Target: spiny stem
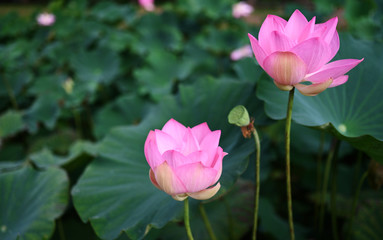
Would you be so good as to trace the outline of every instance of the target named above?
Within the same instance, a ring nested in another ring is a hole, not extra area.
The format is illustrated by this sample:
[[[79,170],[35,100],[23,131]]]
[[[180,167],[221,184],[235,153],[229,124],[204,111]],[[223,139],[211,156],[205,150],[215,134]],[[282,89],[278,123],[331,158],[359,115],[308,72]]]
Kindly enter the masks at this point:
[[[290,163],[290,131],[291,127],[292,111],[293,106],[294,92],[295,88],[294,88],[290,90],[289,95],[287,111],[286,118],[285,139],[286,139],[285,143],[286,143],[285,147],[286,151],[286,177],[287,195],[288,215],[289,221],[290,239],[293,240],[295,239],[294,229],[293,218],[291,188],[291,184]]]
[[[202,203],[199,204],[199,209],[206,228],[211,239],[212,240],[217,240],[216,236],[215,235],[209,220],[206,213],[205,209]]]
[[[189,217],[189,202],[187,197],[184,201],[184,221],[187,234],[189,240],[193,240],[193,238],[190,226]]]
[[[252,132],[255,140],[256,150],[256,163],[255,176],[256,180],[255,191],[254,210],[254,223],[252,237],[253,240],[256,240],[257,227],[258,215],[259,202],[260,182],[260,150],[261,152],[260,146],[260,142],[258,134],[255,128],[253,128]]]

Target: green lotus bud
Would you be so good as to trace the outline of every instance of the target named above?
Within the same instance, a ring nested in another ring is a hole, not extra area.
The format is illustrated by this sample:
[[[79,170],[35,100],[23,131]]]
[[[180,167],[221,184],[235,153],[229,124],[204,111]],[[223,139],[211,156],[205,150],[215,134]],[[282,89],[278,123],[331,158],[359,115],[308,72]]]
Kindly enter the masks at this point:
[[[231,110],[228,116],[228,120],[230,124],[234,124],[240,127],[248,126],[250,123],[250,118],[248,112],[244,106],[240,105],[238,105]]]

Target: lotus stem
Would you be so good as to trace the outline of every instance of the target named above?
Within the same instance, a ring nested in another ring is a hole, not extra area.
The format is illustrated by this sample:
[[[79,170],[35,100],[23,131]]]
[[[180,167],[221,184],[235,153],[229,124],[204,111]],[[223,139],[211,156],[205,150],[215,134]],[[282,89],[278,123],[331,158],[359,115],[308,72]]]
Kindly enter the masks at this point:
[[[324,221],[324,220],[325,200],[327,192],[328,184],[332,160],[339,147],[339,142],[335,137],[332,142],[332,145],[330,151],[326,160],[325,171],[323,180],[321,197],[320,201],[321,207],[320,212],[319,233],[322,233]]]
[[[259,202],[260,182],[260,150],[261,152],[260,146],[260,142],[258,134],[255,128],[253,128],[252,131],[253,136],[254,136],[256,148],[256,163],[255,176],[256,180],[255,191],[254,210],[254,221],[252,237],[253,240],[256,240],[257,227],[258,215]]]
[[[338,170],[336,154],[335,154],[333,163],[332,172],[332,181],[331,186],[332,184],[331,194],[331,198],[330,202],[331,208],[331,216],[332,228],[333,238],[334,240],[338,240],[339,239],[337,229],[337,209],[336,202],[337,182],[337,170]]]
[[[206,213],[205,209],[202,203],[199,204],[199,209],[202,216],[203,221],[204,221],[205,226],[207,230],[211,240],[217,240],[216,236],[215,235],[209,220]]]
[[[293,218],[292,202],[291,185],[290,162],[290,132],[291,128],[292,110],[293,106],[294,92],[295,88],[294,88],[290,90],[289,95],[287,111],[286,120],[285,136],[286,140],[285,142],[286,156],[286,179],[287,193],[287,197],[288,217],[289,221],[290,239],[293,240],[295,239],[294,229]]]
[[[352,226],[353,224],[353,220],[355,216],[356,212],[356,209],[359,198],[360,192],[364,182],[368,175],[368,171],[365,171],[361,178],[360,179],[355,195],[353,200],[352,207],[352,212],[347,231],[347,235],[346,239],[350,239]]]
[[[83,138],[82,123],[81,116],[78,111],[77,109],[73,108],[72,112],[73,112],[75,123],[76,131],[79,138]]]
[[[189,214],[189,202],[187,197],[184,201],[184,221],[187,234],[189,240],[193,240],[192,232],[190,227]]]
[[[322,162],[322,158],[325,140],[325,132],[323,131],[322,130],[320,138],[320,142],[318,154],[317,158],[316,177],[316,197],[321,196],[319,195],[321,188],[321,182]],[[317,199],[315,202],[315,214],[314,212],[315,219],[315,223],[314,223],[317,228],[319,221],[318,216],[319,218],[320,204],[320,203]]]

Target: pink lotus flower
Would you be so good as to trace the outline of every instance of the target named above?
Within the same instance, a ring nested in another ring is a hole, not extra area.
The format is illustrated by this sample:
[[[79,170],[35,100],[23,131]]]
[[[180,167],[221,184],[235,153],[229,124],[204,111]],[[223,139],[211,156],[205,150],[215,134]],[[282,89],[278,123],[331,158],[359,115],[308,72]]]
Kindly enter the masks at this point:
[[[161,130],[150,131],[146,140],[144,149],[146,159],[150,167],[149,176],[151,181],[156,187],[170,195],[176,200],[181,201],[185,199],[189,196],[195,199],[203,200],[208,199],[215,195],[220,188],[220,182],[213,186],[220,178],[222,171],[222,159],[227,153],[223,152],[222,148],[218,146],[221,132],[220,130],[215,131],[211,131],[206,123],[200,124],[192,128],[186,127],[181,124],[174,119],[170,119]]]
[[[48,26],[52,25],[55,21],[55,15],[50,13],[42,13],[37,16],[37,23],[40,25],[44,26]]]
[[[138,0],[139,4],[147,11],[154,11],[155,9],[154,0]]]
[[[234,50],[231,54],[230,57],[233,61],[236,61],[246,57],[252,57],[253,54],[250,45],[246,45],[242,47]]]
[[[233,17],[237,18],[246,17],[250,15],[253,11],[254,10],[253,7],[245,2],[242,2],[242,1],[238,3],[233,5],[233,8],[232,13]]]
[[[297,9],[292,15],[288,21],[273,15],[268,15],[259,32],[258,40],[249,33],[250,40],[255,57],[261,67],[274,79],[274,83],[282,90],[291,90],[294,86],[303,94],[309,96],[314,96],[328,88],[337,86],[343,84],[349,79],[345,74],[357,65],[364,60],[350,59],[344,59],[328,63],[336,54],[339,49],[339,38],[336,27],[338,21],[337,17],[333,18],[322,24],[315,24],[315,17],[308,22],[302,13]],[[311,82],[311,85],[302,84],[302,82]]]

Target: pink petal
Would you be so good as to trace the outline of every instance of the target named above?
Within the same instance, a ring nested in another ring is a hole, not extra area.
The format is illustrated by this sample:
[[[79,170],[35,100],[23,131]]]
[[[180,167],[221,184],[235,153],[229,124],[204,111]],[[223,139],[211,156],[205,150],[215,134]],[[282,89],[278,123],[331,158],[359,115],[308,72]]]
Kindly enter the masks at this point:
[[[302,59],[295,54],[291,52],[275,52],[266,58],[264,62],[264,69],[274,80],[276,82],[280,85],[292,86],[298,83],[303,80],[303,79],[306,74],[306,65]]]
[[[201,143],[204,137],[211,132],[210,128],[209,128],[207,123],[205,122],[204,122],[192,128],[191,130],[193,134],[199,143]]]
[[[179,149],[179,145],[175,140],[175,139],[166,133],[160,130],[155,129],[156,143],[159,151],[161,155],[168,150]]]
[[[265,52],[260,46],[256,38],[254,37],[250,34],[248,34],[248,36],[250,40],[251,46],[256,59],[259,65],[263,68],[263,64],[264,60],[266,57],[267,56]]]
[[[151,168],[153,168],[163,163],[164,161],[158,149],[156,142],[156,135],[154,131],[150,131],[147,138],[145,142],[144,149],[145,156],[148,163]]]
[[[186,132],[186,127],[177,121],[173,119],[170,119],[164,126],[162,129],[162,131],[173,137],[177,142],[181,142]]]
[[[200,146],[201,150],[207,153],[208,155],[208,157],[206,161],[202,161],[203,165],[207,167],[213,167],[212,165],[215,158],[216,153],[218,146],[221,133],[221,131],[220,130],[216,130],[206,135],[202,142]]]
[[[207,153],[200,151],[194,152],[186,156],[179,152],[172,150],[168,151],[163,154],[163,157],[172,169],[174,169],[181,166],[194,163],[198,163],[206,160],[208,157]]]
[[[218,172],[215,180],[213,181],[216,182],[219,180],[219,179],[221,175],[222,171],[222,161],[225,155],[226,157],[227,153],[223,152],[223,149],[220,147],[218,147],[215,158],[212,164],[213,168]]]
[[[231,52],[230,56],[231,60],[236,61],[246,57],[251,57],[253,56],[253,52],[251,47],[250,45],[246,45],[242,47],[234,50],[234,51]]]
[[[187,193],[190,197],[199,200],[206,200],[214,196],[219,190],[221,186],[220,183],[217,183],[215,186],[201,191],[193,193]]]
[[[336,34],[334,34],[332,39],[329,44],[330,49],[330,53],[329,60],[330,60],[335,56],[339,49],[340,45],[339,36],[337,32],[334,33]]]
[[[315,27],[315,29],[313,35],[317,37],[321,37],[327,44],[331,44],[330,43],[334,36],[334,34],[337,34],[336,27],[338,22],[338,18],[336,17],[335,17],[322,24],[317,24]]]
[[[315,72],[316,71],[330,60],[330,49],[328,45],[323,42],[320,38],[311,38],[309,39],[304,41],[295,46],[291,51],[293,52],[301,58],[305,63],[307,67],[307,73]]]
[[[302,32],[298,40],[298,42],[301,42],[311,37],[312,33],[314,32],[315,26],[316,17],[314,16],[308,23],[302,31]]]
[[[331,78],[335,79],[343,75],[349,71],[357,65],[362,61],[365,59],[357,60],[359,59],[343,59],[336,61],[332,62],[325,65],[320,69],[317,72],[310,74],[306,76],[306,80],[315,83],[326,81]]]
[[[328,88],[334,80],[330,79],[324,82],[309,85],[299,84],[295,85],[295,86],[303,95],[308,96],[314,96],[322,92]]]
[[[178,177],[181,181],[185,187],[188,193],[191,192],[197,192],[205,189],[215,183],[214,180],[216,177],[217,173],[216,169],[205,167],[200,163],[194,163],[192,164],[184,165],[175,169],[174,168],[174,172]]]
[[[330,88],[335,87],[343,84],[347,82],[348,78],[348,75],[343,75],[333,80],[332,84],[328,87]]]
[[[175,195],[187,192],[185,187],[180,180],[174,173],[173,171],[165,161],[164,163],[158,166],[154,169],[155,178],[158,185],[163,191],[170,195]]]
[[[270,54],[277,51],[287,51],[291,49],[294,45],[294,42],[288,38],[285,34],[281,33],[282,32],[273,31],[270,35],[270,37],[268,43],[266,44],[265,45],[263,49],[265,50],[266,54]]]
[[[161,188],[158,184],[155,178],[155,175],[153,171],[152,170],[151,168],[149,171],[149,177],[153,185],[162,191],[164,190],[162,189]]]
[[[289,19],[285,27],[285,34],[292,40],[293,40],[297,41],[299,38],[302,32],[305,28],[308,23],[307,19],[306,18],[299,10],[295,10],[294,12]]]
[[[268,44],[270,36],[273,31],[278,31],[284,33],[284,28],[287,22],[283,19],[277,16],[273,15],[268,15],[262,25],[260,29],[258,37],[259,41],[259,45],[263,48],[266,44]]]
[[[189,154],[200,150],[200,147],[198,141],[194,135],[193,134],[191,129],[189,128],[187,128],[186,132],[182,140],[182,145],[181,150],[182,154],[186,155],[190,155]]]

